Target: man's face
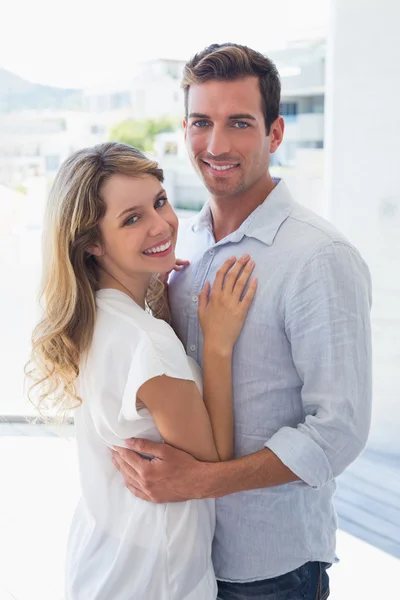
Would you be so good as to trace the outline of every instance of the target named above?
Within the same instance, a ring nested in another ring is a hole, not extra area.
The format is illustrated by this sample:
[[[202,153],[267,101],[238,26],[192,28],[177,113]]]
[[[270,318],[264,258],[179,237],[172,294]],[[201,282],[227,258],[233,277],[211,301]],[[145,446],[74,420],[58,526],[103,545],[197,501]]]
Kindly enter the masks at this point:
[[[258,77],[248,77],[232,81],[211,81],[190,86],[188,98],[188,116],[184,123],[186,144],[191,161],[210,193],[216,197],[234,197],[250,189],[263,178],[267,178],[271,151],[275,151],[281,141],[276,146],[272,127],[270,135],[267,135],[261,101]]]

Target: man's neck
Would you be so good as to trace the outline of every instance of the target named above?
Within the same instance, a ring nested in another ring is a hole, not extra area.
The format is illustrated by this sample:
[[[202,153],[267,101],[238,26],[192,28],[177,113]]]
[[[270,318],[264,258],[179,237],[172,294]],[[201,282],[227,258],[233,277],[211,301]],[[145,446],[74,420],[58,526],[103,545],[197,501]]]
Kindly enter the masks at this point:
[[[209,200],[213,223],[213,232],[216,243],[237,230],[252,212],[264,201],[274,188],[275,184],[270,176],[267,181],[263,180],[262,185],[256,186],[240,195],[229,197],[211,196]]]

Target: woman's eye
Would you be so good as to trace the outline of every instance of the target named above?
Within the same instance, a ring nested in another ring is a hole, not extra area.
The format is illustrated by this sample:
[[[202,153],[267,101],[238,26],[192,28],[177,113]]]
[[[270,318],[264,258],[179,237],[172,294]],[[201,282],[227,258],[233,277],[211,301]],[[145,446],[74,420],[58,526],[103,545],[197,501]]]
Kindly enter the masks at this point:
[[[162,208],[167,202],[168,201],[166,197],[161,197],[163,198],[160,198],[156,201],[154,206],[157,210],[157,208]]]
[[[136,223],[139,218],[137,215],[132,215],[125,221],[124,225],[131,225]]]

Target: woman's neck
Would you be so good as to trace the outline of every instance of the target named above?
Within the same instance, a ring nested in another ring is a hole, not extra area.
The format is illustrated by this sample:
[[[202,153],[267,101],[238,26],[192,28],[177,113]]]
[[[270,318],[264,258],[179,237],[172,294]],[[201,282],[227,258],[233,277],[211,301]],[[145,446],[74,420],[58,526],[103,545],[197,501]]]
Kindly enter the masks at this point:
[[[100,289],[111,288],[125,293],[133,299],[135,303],[139,305],[141,308],[145,309],[145,299],[151,276],[144,277],[139,280],[139,277],[135,280],[122,275],[113,275],[103,267],[99,267],[99,285]]]

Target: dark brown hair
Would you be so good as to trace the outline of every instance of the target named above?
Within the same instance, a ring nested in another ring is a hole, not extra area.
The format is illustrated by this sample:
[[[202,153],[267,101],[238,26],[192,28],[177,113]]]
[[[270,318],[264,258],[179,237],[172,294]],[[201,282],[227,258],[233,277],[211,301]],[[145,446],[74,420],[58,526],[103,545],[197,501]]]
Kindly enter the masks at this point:
[[[212,80],[231,81],[252,76],[258,77],[267,134],[269,133],[271,124],[279,117],[281,85],[278,71],[274,63],[264,55],[246,46],[230,43],[212,44],[197,54],[185,64],[183,75],[182,86],[184,93],[186,119],[188,114],[188,97],[190,85],[202,83]]]

